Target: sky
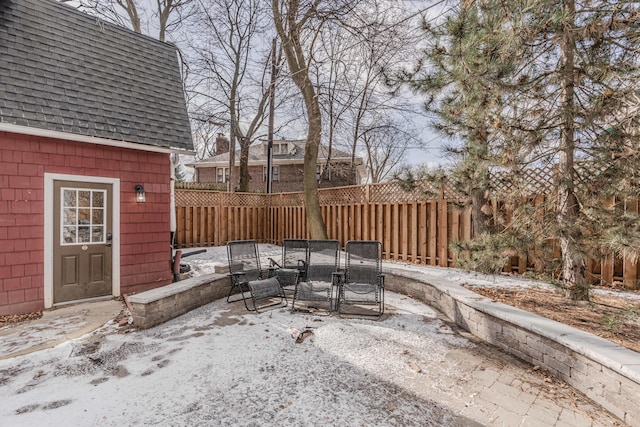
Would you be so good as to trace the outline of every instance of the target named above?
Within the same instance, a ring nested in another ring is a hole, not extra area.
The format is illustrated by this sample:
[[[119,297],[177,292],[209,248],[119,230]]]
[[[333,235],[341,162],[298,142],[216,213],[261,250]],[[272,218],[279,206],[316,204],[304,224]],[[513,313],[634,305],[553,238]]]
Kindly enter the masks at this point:
[[[406,152],[400,164],[410,166],[425,165],[434,166],[446,162],[442,150],[442,139],[429,128],[428,121],[421,106],[422,99],[420,95],[411,94],[404,91],[403,97],[415,104],[415,112],[409,120],[411,127],[418,130],[416,135],[417,140],[409,143],[410,148]],[[155,37],[158,31],[154,26],[155,20],[153,13],[155,2],[148,0],[137,0],[142,22],[143,32]],[[447,1],[407,1],[403,3],[406,10],[418,12],[427,10],[431,15],[439,16],[443,9],[447,7]],[[283,134],[277,136],[289,139],[295,139],[304,138],[306,134],[306,126],[299,127],[299,129],[291,129]],[[79,0],[69,0],[67,4],[78,7]],[[195,160],[182,156],[183,164]],[[185,167],[187,174],[192,175],[193,169]],[[223,132],[228,133],[228,128],[223,128]],[[181,37],[180,33],[176,33],[176,37]],[[122,22],[127,23],[126,17]],[[169,35],[170,41],[173,36]]]

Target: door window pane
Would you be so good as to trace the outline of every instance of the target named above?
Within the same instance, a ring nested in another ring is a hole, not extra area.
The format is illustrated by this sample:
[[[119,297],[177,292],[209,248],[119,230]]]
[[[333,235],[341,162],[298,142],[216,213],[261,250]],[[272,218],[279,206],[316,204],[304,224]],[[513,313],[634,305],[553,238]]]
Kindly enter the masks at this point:
[[[71,244],[76,242],[76,227],[74,226],[72,227],[63,227],[62,239],[63,243],[66,243]]]
[[[106,231],[106,212],[105,208],[106,202],[106,190],[61,188],[62,203],[61,210],[61,235],[60,239],[62,245],[68,245],[90,243],[106,243],[105,237]]]
[[[65,207],[69,206],[73,206],[73,207],[77,206],[76,199],[76,194],[77,194],[75,190],[63,190],[63,204]]]
[[[90,218],[91,213],[91,209],[78,208],[78,224],[87,225],[91,223],[91,216]]]
[[[100,242],[98,243],[104,242],[104,227],[102,226],[93,226],[92,229],[91,242]]]
[[[78,227],[78,240],[77,238],[78,243],[87,243],[91,241],[90,236],[90,227],[86,226],[82,226]]]
[[[91,205],[91,191],[81,190],[79,191],[78,192],[78,206],[81,207],[90,207]]]
[[[97,208],[103,208],[104,206],[104,193],[102,192],[93,192],[92,195],[92,207]]]
[[[75,208],[64,208],[63,211],[63,225],[76,225],[77,223],[77,218],[76,214],[77,212]]]
[[[92,214],[92,224],[96,225],[98,224],[102,224],[104,223],[103,216],[103,209],[93,209]]]

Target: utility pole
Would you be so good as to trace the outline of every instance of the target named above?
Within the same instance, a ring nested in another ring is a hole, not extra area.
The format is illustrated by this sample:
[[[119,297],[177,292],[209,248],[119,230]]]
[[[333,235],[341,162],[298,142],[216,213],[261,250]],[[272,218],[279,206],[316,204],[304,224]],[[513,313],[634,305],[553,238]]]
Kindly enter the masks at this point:
[[[269,108],[268,137],[267,168],[267,194],[272,193],[272,172],[273,164],[272,166],[273,143],[274,119],[275,101],[274,103],[275,94],[276,62],[276,37],[272,41],[272,50],[271,55],[272,61],[271,74],[271,78],[269,90],[269,99],[270,103]]]
[[[228,188],[228,192],[233,192],[234,190],[233,186],[234,178],[233,180],[234,175],[235,155],[235,109],[233,105],[230,109],[231,114],[230,121],[230,131],[229,154],[229,173]],[[234,102],[233,100],[230,102]]]

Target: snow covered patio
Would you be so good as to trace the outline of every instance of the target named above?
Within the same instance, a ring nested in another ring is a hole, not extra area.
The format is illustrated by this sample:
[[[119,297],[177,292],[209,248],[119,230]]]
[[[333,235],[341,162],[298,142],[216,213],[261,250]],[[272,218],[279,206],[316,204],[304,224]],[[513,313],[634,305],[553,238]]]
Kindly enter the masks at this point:
[[[125,332],[112,322],[94,333],[50,349],[0,361],[0,395],[4,396],[0,414],[0,424],[18,426],[71,424],[82,425],[333,425],[352,426],[367,425],[438,426],[501,425],[590,426],[616,425],[619,421],[566,385],[492,347],[476,342],[432,309],[408,297],[387,292],[388,315],[381,322],[289,313],[288,308],[248,314],[241,302],[230,304],[221,299],[159,326],[143,331]]]

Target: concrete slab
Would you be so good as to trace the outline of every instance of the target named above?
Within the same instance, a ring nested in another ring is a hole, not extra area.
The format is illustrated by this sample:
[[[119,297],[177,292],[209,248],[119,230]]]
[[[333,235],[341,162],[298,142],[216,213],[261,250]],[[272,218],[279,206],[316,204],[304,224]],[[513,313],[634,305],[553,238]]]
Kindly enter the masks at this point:
[[[96,330],[117,317],[123,311],[124,303],[114,299],[88,302],[64,306],[44,311],[42,318],[16,324],[10,324],[0,328],[0,360],[30,353],[36,351],[53,347],[67,341],[80,337]]]

